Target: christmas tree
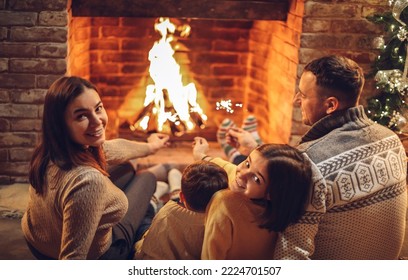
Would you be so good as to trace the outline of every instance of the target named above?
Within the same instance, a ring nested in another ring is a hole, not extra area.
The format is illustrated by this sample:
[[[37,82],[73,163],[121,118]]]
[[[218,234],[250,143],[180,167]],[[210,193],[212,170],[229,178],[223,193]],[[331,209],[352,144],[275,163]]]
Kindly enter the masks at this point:
[[[391,10],[383,14],[376,14],[367,18],[372,22],[383,25],[386,35],[375,38],[373,42],[375,48],[379,49],[380,53],[373,64],[372,75],[375,75],[376,88],[378,92],[375,96],[367,100],[367,112],[369,117],[376,122],[388,127],[398,133],[408,133],[407,119],[408,115],[407,99],[408,93],[408,80],[407,76],[408,66],[407,56],[408,38],[408,0],[399,1],[389,0]]]

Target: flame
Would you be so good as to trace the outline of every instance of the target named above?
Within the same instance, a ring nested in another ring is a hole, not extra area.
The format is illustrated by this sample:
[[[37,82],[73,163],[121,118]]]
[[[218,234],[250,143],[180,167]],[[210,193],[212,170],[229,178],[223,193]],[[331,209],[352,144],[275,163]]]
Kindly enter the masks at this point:
[[[146,130],[155,117],[157,131],[163,131],[165,125],[168,121],[172,129],[172,132],[181,134],[188,130],[192,130],[196,127],[204,128],[207,118],[197,101],[197,91],[194,83],[190,83],[184,86],[182,80],[182,76],[180,72],[180,67],[173,56],[175,52],[170,43],[175,39],[172,35],[176,30],[176,26],[167,18],[160,18],[155,25],[155,30],[161,34],[161,38],[155,42],[149,53],[148,58],[150,62],[149,72],[154,84],[146,86],[146,96],[144,102],[145,108],[151,106],[151,112],[144,112],[144,115],[139,115],[137,122],[130,129],[135,130],[139,125],[142,129]],[[180,34],[183,36],[188,36],[190,31],[190,26],[183,26]]]

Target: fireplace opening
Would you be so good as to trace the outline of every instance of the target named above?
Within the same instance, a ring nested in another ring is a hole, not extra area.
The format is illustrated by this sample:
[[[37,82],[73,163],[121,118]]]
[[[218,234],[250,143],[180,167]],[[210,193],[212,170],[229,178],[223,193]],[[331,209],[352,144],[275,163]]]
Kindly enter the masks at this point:
[[[167,18],[177,26],[190,26],[190,36],[181,36],[181,31],[173,35],[173,57],[179,67],[182,86],[193,85],[184,90],[191,93],[189,109],[194,114],[185,122],[180,121],[180,113],[171,114],[172,120],[166,128],[159,128],[160,124],[149,127],[142,127],[146,115],[150,115],[150,122],[158,116],[151,112],[145,113],[147,107],[154,107],[154,98],[147,97],[155,81],[151,78],[149,55],[152,48],[161,37],[154,27],[161,17],[128,16],[123,16],[112,10],[110,15],[105,14],[110,9],[103,9],[103,14],[95,14],[99,9],[89,9],[93,13],[88,15],[83,12],[72,12],[69,24],[69,45],[68,74],[79,75],[87,78],[97,85],[101,93],[101,97],[109,116],[108,137],[143,138],[149,133],[161,130],[172,135],[172,139],[189,140],[198,134],[212,141],[216,140],[216,130],[223,119],[229,118],[239,125],[249,113],[258,119],[259,132],[263,140],[280,143],[287,143],[290,136],[292,117],[292,102],[297,76],[298,55],[300,30],[290,26],[286,21],[288,11],[277,19],[257,19],[253,10],[247,18],[230,19],[220,13],[217,5],[218,13],[215,18],[177,15]],[[167,102],[171,99],[169,89],[160,86],[152,91],[162,94],[160,101],[165,108],[176,111],[175,105]],[[284,3],[287,8],[287,1],[260,1],[269,4]],[[223,2],[241,2],[239,1],[218,1],[219,6]],[[88,3],[97,1],[78,1]],[[205,1],[210,4],[216,1]]]
[[[128,121],[120,126],[126,130],[127,125],[133,132],[158,132],[170,134],[178,137],[190,132],[205,129],[207,118],[200,105],[197,101],[197,90],[194,82],[184,84],[179,64],[174,57],[175,52],[180,49],[185,49],[182,44],[178,44],[177,36],[182,37],[188,37],[191,29],[188,24],[178,25],[171,22],[169,18],[158,18],[154,25],[154,29],[160,34],[160,38],[156,41],[149,52],[148,58],[150,62],[149,71],[150,78],[154,82],[146,86],[145,96],[143,107],[134,120]]]

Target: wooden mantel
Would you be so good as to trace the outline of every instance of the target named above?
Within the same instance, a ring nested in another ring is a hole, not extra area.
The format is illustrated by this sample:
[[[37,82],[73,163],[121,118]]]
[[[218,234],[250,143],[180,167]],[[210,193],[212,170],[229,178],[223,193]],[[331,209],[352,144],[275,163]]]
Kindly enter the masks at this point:
[[[98,16],[105,17],[168,17],[189,18],[212,19],[231,19],[254,20],[275,20],[286,21],[290,0],[113,0],[74,0],[72,3],[72,15],[80,17],[83,16],[89,16],[94,17]]]

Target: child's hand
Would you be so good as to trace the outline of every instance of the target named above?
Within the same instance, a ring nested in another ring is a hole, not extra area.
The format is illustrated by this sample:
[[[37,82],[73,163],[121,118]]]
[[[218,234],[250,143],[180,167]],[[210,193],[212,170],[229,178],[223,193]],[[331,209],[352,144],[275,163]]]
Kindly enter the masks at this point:
[[[194,138],[193,147],[193,156],[194,160],[201,160],[207,153],[209,149],[209,145],[206,139],[201,137],[196,137]]]

